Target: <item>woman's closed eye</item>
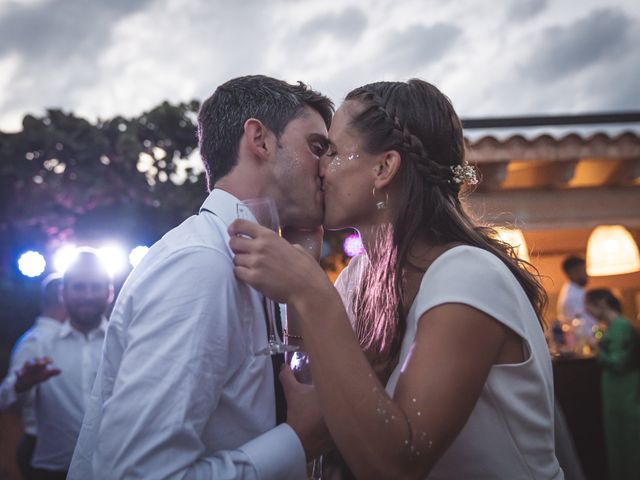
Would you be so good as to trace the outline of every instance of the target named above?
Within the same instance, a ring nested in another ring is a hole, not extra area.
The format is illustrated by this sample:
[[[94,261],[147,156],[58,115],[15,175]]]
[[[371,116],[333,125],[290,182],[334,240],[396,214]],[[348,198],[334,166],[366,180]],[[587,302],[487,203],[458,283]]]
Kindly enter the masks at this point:
[[[337,151],[336,149],[328,148],[325,154],[328,158],[332,159],[337,155]]]

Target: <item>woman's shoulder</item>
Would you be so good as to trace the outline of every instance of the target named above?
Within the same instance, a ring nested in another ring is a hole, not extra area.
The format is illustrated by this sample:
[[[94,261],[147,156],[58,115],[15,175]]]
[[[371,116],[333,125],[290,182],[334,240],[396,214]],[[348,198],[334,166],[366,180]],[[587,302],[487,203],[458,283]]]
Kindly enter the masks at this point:
[[[484,307],[488,302],[495,307],[504,304],[511,304],[513,299],[519,296],[520,287],[518,281],[501,259],[492,253],[477,247],[466,245],[460,245],[451,248],[440,255],[430,266],[423,277],[418,295],[415,301],[418,312],[423,312],[436,305],[444,303],[465,303],[485,311]]]
[[[488,251],[478,247],[463,244],[455,246],[447,250],[437,257],[425,273],[424,280],[441,276],[456,276],[458,281],[462,283],[472,283],[481,278],[488,280],[501,277],[510,277],[511,273],[503,261],[496,255]]]

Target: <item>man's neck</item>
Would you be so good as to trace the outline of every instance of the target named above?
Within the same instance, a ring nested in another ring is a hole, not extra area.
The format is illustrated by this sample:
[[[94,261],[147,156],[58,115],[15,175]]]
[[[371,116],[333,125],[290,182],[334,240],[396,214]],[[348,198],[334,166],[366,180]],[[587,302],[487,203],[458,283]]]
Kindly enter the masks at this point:
[[[83,324],[76,322],[72,319],[70,319],[70,323],[73,328],[77,331],[81,333],[86,336],[87,335],[92,331],[96,329],[100,326],[101,321],[100,321],[95,324],[91,324],[89,325]]]
[[[254,198],[258,198],[266,195],[264,183],[255,172],[247,172],[246,170],[238,166],[226,176],[220,179],[215,183],[214,188],[222,190],[234,196],[240,200]]]

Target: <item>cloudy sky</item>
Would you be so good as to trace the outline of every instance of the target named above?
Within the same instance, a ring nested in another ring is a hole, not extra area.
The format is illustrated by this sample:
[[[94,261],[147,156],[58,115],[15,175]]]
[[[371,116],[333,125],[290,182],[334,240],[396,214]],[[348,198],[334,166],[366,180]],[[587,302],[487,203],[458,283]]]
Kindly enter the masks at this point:
[[[436,84],[451,98],[461,116],[471,117],[629,110],[640,110],[640,3],[636,0],[451,0],[341,0],[0,0],[0,131],[18,131],[24,113],[42,114],[46,107],[60,107],[88,118],[137,115],[166,99],[173,102],[206,98],[222,81],[244,74],[262,73],[293,81],[301,79],[339,102],[351,88],[376,80],[403,80],[417,76]]]

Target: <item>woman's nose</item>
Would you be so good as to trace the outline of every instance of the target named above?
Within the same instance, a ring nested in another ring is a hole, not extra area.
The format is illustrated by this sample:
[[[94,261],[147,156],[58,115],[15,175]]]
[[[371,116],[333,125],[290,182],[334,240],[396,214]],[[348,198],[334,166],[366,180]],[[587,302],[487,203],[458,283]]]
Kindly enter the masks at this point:
[[[329,164],[330,160],[329,155],[325,154],[320,157],[319,162],[319,177],[324,178],[328,164]]]

